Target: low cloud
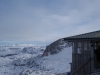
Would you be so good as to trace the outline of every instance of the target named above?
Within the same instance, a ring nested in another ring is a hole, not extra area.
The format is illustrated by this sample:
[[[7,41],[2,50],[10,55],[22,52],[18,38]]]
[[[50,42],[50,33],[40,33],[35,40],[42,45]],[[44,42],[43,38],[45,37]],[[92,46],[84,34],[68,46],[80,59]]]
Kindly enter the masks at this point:
[[[2,11],[0,14],[2,14],[1,18],[0,19],[0,35],[1,35],[0,39],[3,40],[12,40],[10,39],[17,40],[22,40],[37,41],[35,40],[42,41],[46,41],[47,38],[48,42],[51,42],[61,38],[66,37],[83,33],[99,30],[100,28],[100,7],[100,1],[98,0],[86,0],[82,1],[78,0],[75,1],[71,0],[70,1],[64,0],[59,0],[57,4],[55,0],[53,0],[50,2],[43,0],[43,2],[42,3],[34,2],[34,0],[32,4],[32,1],[27,2],[23,2],[21,1],[20,3],[18,2],[10,6],[14,8],[11,8],[11,10],[9,5],[8,9],[10,10],[6,10],[6,8],[2,7],[5,11]],[[8,4],[6,3],[2,3],[5,4],[1,6],[5,6]],[[6,13],[2,13],[5,12],[6,11]],[[14,6],[16,7],[13,7]],[[1,9],[0,10],[1,12]]]

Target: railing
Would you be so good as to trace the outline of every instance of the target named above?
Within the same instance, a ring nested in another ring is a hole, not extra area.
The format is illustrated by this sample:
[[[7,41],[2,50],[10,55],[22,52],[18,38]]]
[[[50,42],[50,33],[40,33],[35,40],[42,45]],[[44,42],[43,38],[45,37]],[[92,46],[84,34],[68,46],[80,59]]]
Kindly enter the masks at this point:
[[[92,59],[93,58],[89,58],[88,60],[81,65],[74,71],[70,74],[73,75],[74,75],[79,72],[80,69],[84,68],[84,66],[86,66]]]

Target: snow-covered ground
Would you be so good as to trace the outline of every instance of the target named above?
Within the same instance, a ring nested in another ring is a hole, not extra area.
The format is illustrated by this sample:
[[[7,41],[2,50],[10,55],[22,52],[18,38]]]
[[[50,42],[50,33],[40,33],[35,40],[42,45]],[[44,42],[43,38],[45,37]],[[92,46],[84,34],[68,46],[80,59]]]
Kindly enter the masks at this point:
[[[72,57],[71,59],[72,48],[71,47],[67,48],[63,48],[65,49],[63,50],[57,54],[53,55],[49,55],[42,58],[39,58],[39,60],[37,60],[34,62],[38,64],[40,69],[49,70],[53,72],[54,73],[59,74],[57,73],[62,73],[70,71],[70,64],[69,64],[72,60],[71,61]]]
[[[53,55],[50,55],[42,57],[40,56],[42,55],[45,48],[45,46],[35,46],[37,45],[33,46],[29,47],[31,46],[24,47],[20,46],[16,47],[17,46],[6,46],[8,47],[1,46],[0,49],[0,75],[55,75],[59,73],[62,73],[70,71],[70,67],[69,63],[71,62],[71,56],[72,50],[71,52],[71,47],[67,48],[63,48],[65,49],[63,50],[57,54]]]

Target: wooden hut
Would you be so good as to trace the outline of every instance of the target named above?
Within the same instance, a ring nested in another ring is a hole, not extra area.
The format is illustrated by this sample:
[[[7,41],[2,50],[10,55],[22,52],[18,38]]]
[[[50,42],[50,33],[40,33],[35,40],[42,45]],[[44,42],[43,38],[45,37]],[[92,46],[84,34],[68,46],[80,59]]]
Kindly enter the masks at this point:
[[[92,32],[79,35],[68,37],[63,39],[69,42],[72,42],[73,46],[72,47],[72,62],[70,63],[71,65],[71,75],[90,75],[95,72],[96,72],[96,70],[100,69],[100,30],[98,31],[96,31]]]

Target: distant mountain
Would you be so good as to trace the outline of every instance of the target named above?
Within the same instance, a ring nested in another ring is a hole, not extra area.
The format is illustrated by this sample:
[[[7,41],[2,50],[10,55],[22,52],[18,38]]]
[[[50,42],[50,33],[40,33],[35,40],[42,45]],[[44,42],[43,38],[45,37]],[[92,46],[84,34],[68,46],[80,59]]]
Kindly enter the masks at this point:
[[[23,50],[24,53],[37,54],[41,53],[42,51],[42,54],[45,49],[45,46],[31,46],[29,47],[24,47]]]
[[[50,55],[56,54],[63,50],[65,47],[69,47],[72,46],[72,43],[70,43],[66,41],[62,40],[64,39],[60,39],[56,41],[47,46],[43,54],[43,56],[48,56],[46,55],[52,54]]]
[[[20,45],[23,44],[32,44],[41,45],[45,45],[46,42],[40,41],[14,41],[16,40],[10,41],[4,40],[0,40],[0,45],[4,45],[2,46],[14,44],[14,45],[17,44],[15,45],[20,44]],[[49,42],[48,43],[49,45]]]

